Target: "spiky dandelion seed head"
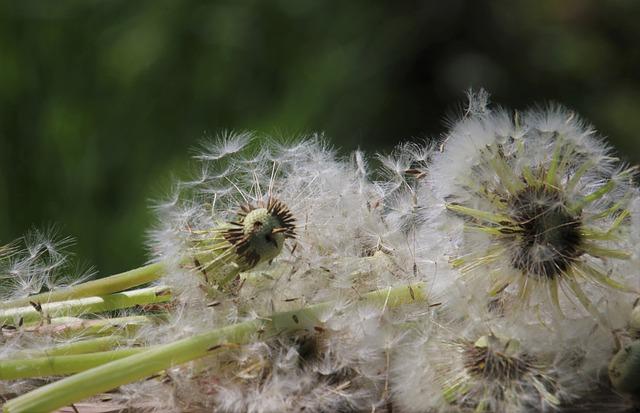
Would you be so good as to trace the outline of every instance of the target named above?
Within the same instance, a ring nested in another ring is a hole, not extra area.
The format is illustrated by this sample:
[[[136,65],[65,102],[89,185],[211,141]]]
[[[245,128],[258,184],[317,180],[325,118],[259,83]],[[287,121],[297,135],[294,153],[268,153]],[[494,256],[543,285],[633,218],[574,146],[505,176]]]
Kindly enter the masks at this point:
[[[244,260],[248,270],[261,262],[270,260],[276,257],[282,249],[286,238],[295,238],[295,219],[285,204],[273,198],[269,198],[265,206],[255,207],[251,205],[244,205],[239,213],[238,220],[230,223],[231,227],[223,232],[224,238],[234,246],[236,253]]]
[[[625,168],[610,154],[610,150],[594,136],[595,131],[580,120],[571,112],[555,107],[512,115],[503,110],[492,111],[472,102],[473,112],[454,126],[431,169],[431,180],[450,215],[463,219],[465,232],[458,240],[451,263],[463,273],[477,276],[489,284],[488,289],[494,296],[504,291],[515,294],[520,303],[527,303],[533,295],[551,301],[557,314],[560,307],[559,290],[590,311],[594,311],[592,300],[584,288],[585,282],[620,291],[633,291],[637,287],[629,261],[635,253],[635,236],[630,224],[631,204],[638,195],[632,181],[634,170]]]
[[[281,301],[280,297],[269,297],[263,289],[270,285],[270,293],[278,296],[304,292],[305,298],[330,299],[336,294],[326,288],[332,284],[342,290],[352,291],[351,272],[364,272],[362,267],[343,272],[344,261],[357,259],[384,249],[382,240],[390,232],[382,220],[383,209],[375,191],[367,176],[366,163],[361,153],[355,153],[353,157],[341,159],[325,144],[319,135],[292,142],[276,142],[273,138],[246,134],[229,134],[206,145],[206,152],[198,156],[199,172],[193,180],[177,182],[175,194],[158,207],[160,224],[153,234],[152,247],[163,261],[173,262],[178,271],[182,269],[217,284],[220,279],[232,278],[234,273],[252,271],[251,280],[258,280],[260,271],[272,267],[270,263],[276,255],[273,265],[293,265],[296,274],[287,276],[287,283],[261,278],[261,293],[251,299],[254,308]],[[273,211],[268,224],[254,217],[265,209]],[[244,291],[254,291],[254,281],[245,283]],[[193,296],[198,296],[198,284],[190,287]],[[379,287],[367,284],[367,289]],[[185,281],[177,284],[185,287]]]
[[[269,151],[253,144],[253,135],[249,133],[234,134],[228,133],[205,145],[205,152],[198,156],[200,171],[192,181],[177,181],[175,194],[157,208],[161,216],[161,227],[152,233],[155,248],[162,259],[198,275],[210,285],[222,290],[235,280],[238,274],[262,263],[270,261],[280,254],[287,238],[295,238],[296,219],[287,204],[276,198],[280,192],[278,182],[280,165],[271,160]]]
[[[561,409],[594,390],[610,352],[613,337],[602,329],[594,328],[597,324],[589,317],[578,320],[561,320],[559,327],[562,331],[552,331],[539,324],[509,321],[503,318],[487,318],[487,314],[479,315],[470,312],[464,317],[447,322],[441,318],[424,321],[394,349],[391,380],[393,392],[393,406],[403,412],[500,412],[553,411]]]
[[[254,341],[263,345],[234,349],[233,357],[207,361],[197,379],[186,369],[175,375],[172,386],[186,402],[214,404],[221,411],[260,411],[304,408],[308,411],[324,411],[351,406],[368,409],[374,396],[377,403],[385,397],[378,388],[386,368],[384,355],[377,347],[388,311],[381,305],[351,314],[360,296],[372,290],[402,282],[404,274],[395,261],[401,260],[385,248],[383,239],[397,231],[396,225],[386,226],[379,197],[369,180],[365,160],[360,152],[349,158],[340,158],[317,137],[282,143],[248,134],[236,136],[228,135],[217,143],[207,144],[206,152],[199,156],[200,173],[192,181],[176,183],[177,193],[159,208],[160,226],[153,234],[153,245],[159,259],[176,263],[163,281],[175,286],[178,304],[166,325],[143,330],[150,343],[162,342],[231,323],[266,317],[275,312],[294,310],[319,302],[330,301],[336,305],[318,319],[317,329],[309,333],[326,335],[321,356],[313,355],[308,345],[291,344],[279,351],[265,352],[257,348],[273,348],[274,340],[257,334]],[[278,367],[287,354],[298,354],[304,363],[287,362],[287,369]],[[132,399],[144,397],[146,383],[131,386]],[[227,288],[203,293],[204,287],[226,283]],[[342,377],[339,373],[346,369],[358,373]],[[194,390],[189,394],[179,389],[190,387]],[[395,322],[399,323],[407,319],[401,314]],[[248,368],[241,381],[238,374]],[[195,385],[199,381],[205,385],[201,388]]]
[[[195,267],[204,277],[206,281],[222,287],[240,272],[250,270],[258,264],[272,260],[279,255],[287,238],[295,239],[295,219],[285,204],[273,198],[268,198],[266,202],[260,201],[255,205],[247,204],[241,206],[235,219],[212,228],[199,230],[189,230],[191,237],[190,258],[184,261],[187,266],[193,262]]]
[[[468,408],[478,411],[506,412],[517,406],[526,406],[534,401],[532,408],[556,406],[560,403],[554,394],[555,390],[554,378],[548,373],[549,369],[533,355],[522,349],[518,340],[489,334],[478,337],[474,342],[466,340],[450,344],[459,354],[462,369],[448,382],[444,383],[443,394],[445,400],[450,404]]]

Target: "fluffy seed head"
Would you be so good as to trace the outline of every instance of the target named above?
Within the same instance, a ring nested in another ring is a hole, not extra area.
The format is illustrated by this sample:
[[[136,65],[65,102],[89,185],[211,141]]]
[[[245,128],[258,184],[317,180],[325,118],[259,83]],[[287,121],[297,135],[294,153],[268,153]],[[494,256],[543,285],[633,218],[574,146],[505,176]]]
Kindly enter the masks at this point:
[[[502,338],[490,334],[481,336],[474,342],[465,341],[454,344],[460,353],[463,369],[455,380],[445,385],[443,392],[446,401],[454,405],[464,406],[474,408],[480,411],[507,411],[507,406],[527,405],[527,398],[531,398],[536,392],[543,405],[557,405],[559,402],[552,392],[555,386],[553,378],[545,372],[546,368],[542,364],[536,365],[535,357],[522,351],[517,340]]]
[[[285,204],[273,198],[269,198],[266,202],[258,201],[256,205],[244,204],[238,213],[236,219],[209,229],[195,230],[189,229],[190,254],[183,264],[188,265],[193,265],[204,277],[207,282],[214,284],[219,288],[223,287],[241,272],[250,270],[260,263],[270,261],[279,255],[287,238],[295,238],[295,219]]]
[[[552,410],[584,394],[586,386],[610,355],[610,333],[596,327],[591,317],[542,323],[508,317],[502,296],[526,301],[542,290],[559,309],[558,290],[567,291],[592,311],[584,280],[625,291],[627,287],[615,277],[628,261],[634,238],[629,236],[633,202],[638,203],[629,172],[618,166],[588,128],[567,112],[555,109],[521,116],[486,110],[484,95],[472,102],[466,118],[454,126],[441,154],[432,147],[403,145],[390,157],[380,158],[384,169],[379,182],[369,183],[365,159],[358,152],[351,163],[343,162],[317,139],[292,144],[254,142],[251,134],[225,135],[200,156],[202,174],[192,181],[177,183],[179,193],[167,203],[162,228],[154,234],[157,257],[168,263],[164,281],[179,290],[163,324],[143,326],[137,335],[150,345],[247,320],[278,318],[272,314],[299,309],[290,318],[299,331],[263,329],[254,332],[248,345],[224,344],[213,348],[220,351],[195,363],[167,369],[162,380],[148,380],[120,388],[129,401],[152,398],[150,406],[162,411],[209,410],[228,412],[300,411],[308,412],[393,410],[412,411],[500,412]],[[439,299],[430,307],[410,294],[415,303],[396,308],[390,290],[383,302],[361,303],[363,293],[417,280],[424,280]],[[457,272],[439,260],[449,236],[454,240],[453,266],[487,283],[493,297],[474,292],[474,285],[448,276]],[[200,274],[216,289],[208,289],[193,272]],[[10,254],[10,248],[0,248],[0,262]],[[442,227],[433,232],[432,221],[439,219]],[[414,328],[430,330],[416,338]],[[303,308],[327,301],[308,313]],[[225,289],[234,280],[243,288]]]
[[[515,294],[521,304],[528,303],[533,294],[551,300],[558,315],[560,307],[558,291],[562,290],[578,301],[588,310],[596,313],[582,281],[620,291],[632,291],[637,281],[628,286],[624,279],[633,280],[628,262],[635,250],[634,233],[630,224],[631,204],[638,194],[632,182],[634,169],[627,169],[611,156],[609,149],[593,136],[595,132],[572,113],[558,107],[512,114],[502,110],[477,109],[482,105],[471,103],[475,110],[454,126],[432,168],[431,180],[448,212],[447,216],[462,219],[464,232],[461,238],[455,239],[452,264],[462,272],[488,283],[490,294],[496,295],[504,291]]]
[[[469,375],[489,380],[507,383],[512,380],[518,380],[530,371],[531,365],[525,356],[521,358],[517,357],[517,350],[520,344],[515,340],[502,340],[493,335],[483,335],[474,343],[466,342],[461,344],[463,353],[464,365]]]
[[[526,328],[516,324],[506,324],[500,319],[480,321],[473,317],[443,325],[433,325],[409,338],[396,352],[392,378],[394,393],[394,403],[401,411],[412,412],[438,411],[449,412],[499,412],[544,411],[558,409],[574,390],[566,385],[566,378],[576,376],[573,372],[560,371],[554,353],[562,351],[560,342],[549,340],[539,333],[546,331],[532,324]],[[574,369],[583,367],[579,362]]]

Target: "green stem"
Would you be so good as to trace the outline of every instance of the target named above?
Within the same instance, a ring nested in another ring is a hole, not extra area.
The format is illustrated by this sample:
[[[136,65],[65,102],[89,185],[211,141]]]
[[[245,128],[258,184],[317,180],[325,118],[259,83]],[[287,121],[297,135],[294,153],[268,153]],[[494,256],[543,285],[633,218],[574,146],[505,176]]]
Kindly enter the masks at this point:
[[[334,303],[326,302],[295,310],[274,314],[270,317],[248,321],[224,327],[157,347],[137,354],[96,367],[42,387],[7,402],[2,409],[6,413],[30,412],[28,413],[47,412],[112,389],[124,384],[145,378],[174,366],[203,357],[222,347],[226,344],[245,344],[258,334],[264,332],[267,337],[294,330],[309,329],[319,325],[322,316],[335,307]],[[381,305],[384,309],[396,307],[404,304],[426,300],[425,286],[422,282],[414,285],[379,290],[362,295],[357,302],[369,305]]]
[[[32,327],[28,327],[24,330],[31,333],[64,337],[74,337],[76,338],[90,336],[106,336],[116,334],[128,336],[133,335],[142,326],[163,320],[163,316],[128,316],[127,317],[96,319],[89,320],[71,317],[64,317],[52,320],[51,324],[46,324]]]
[[[131,348],[86,354],[53,356],[49,357],[40,357],[28,359],[20,359],[0,361],[0,380],[14,380],[24,378],[67,375],[76,373],[142,352],[147,349],[141,347],[136,348]]]
[[[170,290],[165,286],[157,286],[107,295],[105,296],[87,297],[73,300],[42,304],[39,309],[32,305],[27,307],[11,308],[0,311],[0,324],[10,324],[19,325],[36,321],[45,320],[55,317],[79,315],[89,313],[97,313],[133,307],[137,305],[142,305],[165,302],[169,301],[172,297]]]
[[[111,350],[115,347],[121,345],[127,341],[123,336],[115,335],[100,337],[77,341],[44,349],[36,350],[23,350],[10,353],[11,359],[22,358],[50,357],[55,356],[85,354]]]
[[[25,306],[33,302],[42,304],[86,297],[101,296],[110,294],[122,291],[159,279],[163,274],[165,270],[165,264],[161,262],[147,265],[142,267],[118,274],[68,287],[5,302],[0,304],[0,309]]]

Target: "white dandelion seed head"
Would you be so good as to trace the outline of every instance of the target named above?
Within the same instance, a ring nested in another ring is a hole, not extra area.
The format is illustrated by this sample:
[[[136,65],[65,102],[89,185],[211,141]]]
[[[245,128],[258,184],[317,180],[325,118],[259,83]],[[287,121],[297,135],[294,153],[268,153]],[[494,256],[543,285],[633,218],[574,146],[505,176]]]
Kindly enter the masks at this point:
[[[200,272],[195,281],[177,282],[196,294],[203,273],[220,271],[217,266],[207,264],[206,258],[189,261],[194,238],[201,237],[206,241],[210,229],[225,223],[237,221],[238,213],[243,205],[265,205],[273,198],[283,205],[291,219],[291,234],[297,238],[286,242],[278,241],[278,257],[269,265],[270,255],[256,269],[248,268],[255,276],[261,270],[278,262],[295,263],[296,274],[314,273],[328,284],[333,281],[325,275],[317,274],[319,268],[330,272],[340,267],[342,261],[351,257],[359,257],[368,251],[374,251],[379,240],[380,212],[370,206],[375,198],[373,189],[366,179],[366,163],[361,154],[356,154],[350,159],[338,159],[335,152],[327,147],[320,135],[314,135],[295,143],[281,142],[262,137],[259,146],[254,135],[231,136],[227,133],[219,144],[212,144],[212,156],[206,153],[199,156],[202,161],[201,174],[193,181],[176,183],[177,194],[159,207],[160,225],[152,234],[152,247],[158,258],[174,264],[169,276],[181,278],[185,275],[185,267],[191,267],[188,272]],[[314,293],[313,289],[300,282],[298,293]],[[217,237],[215,242],[204,244],[212,252],[219,246]],[[241,238],[242,234],[224,237],[230,241]],[[298,275],[287,274],[288,282]],[[267,297],[272,301],[279,301],[279,297]],[[335,271],[342,276],[345,271]],[[337,283],[346,284],[338,278]],[[311,284],[317,290],[318,284]]]
[[[443,411],[469,412],[482,410],[497,412],[536,411],[555,411],[587,395],[596,388],[601,380],[600,374],[608,359],[607,353],[611,351],[612,335],[605,333],[591,318],[566,321],[559,327],[565,332],[560,334],[541,324],[513,323],[506,319],[479,319],[470,313],[466,318],[447,322],[426,321],[394,349],[392,369],[393,405],[404,412]]]
[[[374,185],[380,200],[382,215],[377,228],[371,228],[378,236],[379,251],[385,253],[388,260],[393,263],[396,283],[402,279],[405,283],[424,281],[428,283],[428,291],[430,298],[439,297],[448,287],[453,279],[447,275],[448,265],[445,254],[448,241],[448,234],[440,229],[435,230],[427,224],[432,221],[438,210],[438,202],[428,178],[429,165],[437,149],[435,145],[420,143],[401,143],[390,155],[377,155],[381,170],[375,176]]]
[[[71,238],[58,236],[56,227],[52,227],[45,230],[32,229],[21,238],[7,245],[0,247],[0,302],[26,298],[31,295],[80,283],[92,275],[91,271],[75,264],[68,249],[73,243]],[[53,335],[37,333],[38,325],[24,323],[20,320],[4,321],[0,327],[0,360],[12,360],[27,357],[33,357],[37,353],[41,355],[44,350],[60,343],[75,342],[76,338],[64,338]],[[31,391],[42,384],[42,380],[28,379],[19,379],[15,380],[0,380],[0,398],[8,398]]]
[[[592,128],[571,112],[558,106],[513,113],[501,109],[495,110],[471,111],[452,127],[445,140],[442,152],[436,155],[429,171],[429,179],[439,201],[441,214],[431,221],[441,231],[464,229],[450,237],[452,264],[477,286],[493,294],[515,295],[520,303],[542,306],[540,310],[554,315],[582,313],[586,310],[596,317],[601,317],[593,304],[603,297],[611,301],[618,301],[621,292],[637,291],[638,281],[631,264],[637,249],[637,231],[630,224],[638,192],[632,182],[633,172],[615,159]],[[472,102],[471,107],[481,104]]]
[[[292,143],[263,139],[258,147],[255,137],[243,135],[236,138],[226,134],[221,144],[212,145],[214,155],[201,154],[200,174],[194,180],[176,183],[177,193],[159,208],[160,225],[152,234],[152,247],[157,253],[157,258],[172,264],[163,281],[175,287],[176,306],[172,311],[166,326],[145,329],[143,334],[153,343],[186,337],[200,331],[293,309],[312,303],[330,301],[351,303],[362,293],[401,282],[405,275],[390,254],[381,252],[382,209],[372,205],[377,198],[373,185],[368,181],[367,163],[362,154],[357,152],[349,158],[341,158],[324,143],[321,136],[311,136],[304,140]],[[269,197],[283,203],[296,219],[296,239],[287,241],[280,254],[271,262],[264,262],[237,275],[236,289],[229,294],[212,294],[203,288],[202,271],[185,259],[194,234],[236,218],[240,204],[256,204]],[[342,346],[338,359],[345,361],[357,359],[370,346]],[[347,326],[335,329],[343,333]]]

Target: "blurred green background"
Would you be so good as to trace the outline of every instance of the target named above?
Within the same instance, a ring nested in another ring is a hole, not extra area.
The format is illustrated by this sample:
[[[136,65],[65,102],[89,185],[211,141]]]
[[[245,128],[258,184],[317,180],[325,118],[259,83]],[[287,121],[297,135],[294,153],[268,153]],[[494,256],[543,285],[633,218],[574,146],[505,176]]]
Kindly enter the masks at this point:
[[[107,275],[145,262],[144,232],[153,221],[149,200],[163,196],[172,172],[181,177],[198,141],[223,129],[253,129],[266,132],[325,132],[335,145],[347,151],[359,146],[370,151],[387,150],[403,139],[436,136],[444,131],[446,115],[456,112],[468,87],[486,87],[495,102],[518,109],[553,99],[573,108],[596,125],[630,162],[639,162],[640,98],[640,2],[634,0],[586,1],[571,0],[419,1],[390,2],[282,0],[266,1],[30,1],[0,1],[0,241],[5,242],[20,236],[28,227],[60,223],[62,233],[77,238],[76,254]]]

